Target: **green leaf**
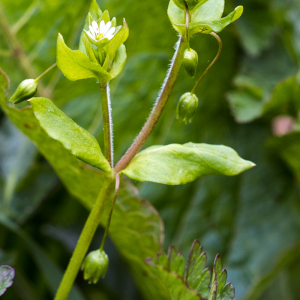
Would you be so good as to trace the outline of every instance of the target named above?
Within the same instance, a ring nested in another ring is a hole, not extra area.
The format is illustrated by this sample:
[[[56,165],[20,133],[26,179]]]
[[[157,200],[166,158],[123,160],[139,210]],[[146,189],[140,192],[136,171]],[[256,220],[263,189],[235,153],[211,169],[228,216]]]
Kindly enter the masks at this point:
[[[224,175],[231,176],[236,175],[255,166],[252,162],[241,159],[233,149],[225,146],[188,143],[183,145],[173,144],[166,146],[153,146],[139,153],[122,172],[130,178],[134,180],[143,181],[148,181],[172,185],[184,184],[195,180],[196,178],[207,175]]]
[[[155,255],[157,252],[162,250],[163,234],[163,224],[159,215],[153,206],[145,200],[139,199],[136,189],[127,181],[121,181],[121,185],[111,222],[109,234],[122,255],[129,265],[132,271],[136,281],[145,295],[150,299],[154,299],[169,300],[168,293],[164,286],[148,265],[144,263],[145,258]],[[57,141],[49,137],[41,128],[35,116],[31,107],[27,107],[21,110],[9,106],[5,103],[4,96],[7,92],[7,76],[0,70],[0,80],[3,84],[0,88],[0,107],[22,132],[30,138],[38,147],[41,152],[48,160],[70,193],[79,199],[84,206],[91,209],[106,177],[105,173],[88,168],[85,163],[79,160],[75,157]],[[100,221],[105,227],[110,205],[108,205],[105,212]]]
[[[168,267],[170,272],[173,272],[179,274],[182,278],[184,274],[185,262],[184,258],[182,254],[183,253],[177,253],[177,252],[174,246],[171,245],[169,248],[168,255],[169,264]]]
[[[63,37],[59,34],[57,42],[57,64],[59,68],[68,79],[72,81],[80,80],[81,79],[94,78],[98,79],[102,83],[106,83],[112,79],[111,75],[106,72],[99,64],[93,62],[82,52],[78,50],[74,51],[67,47],[64,42]]]
[[[189,32],[190,36],[191,36],[197,33],[201,33],[208,34],[212,32],[219,32],[221,31],[227,26],[239,18],[240,18],[243,12],[243,8],[244,7],[240,6],[235,9],[235,10],[225,17],[223,18],[210,21],[200,20],[202,21],[196,22],[192,21],[189,25]],[[186,29],[186,25],[184,24],[173,24],[174,27],[183,35],[184,35]]]
[[[0,266],[0,296],[4,294],[7,288],[11,286],[13,283],[13,279],[15,274],[14,269],[8,266],[4,265],[5,266]]]
[[[102,153],[99,145],[96,139],[87,131],[78,125],[54,105],[52,101],[46,98],[33,98],[30,102],[33,108],[34,113],[41,126],[50,137],[58,141],[77,158],[89,164],[107,172],[111,171],[110,165]]]
[[[243,10],[242,6],[237,7],[234,11],[227,16],[223,18],[221,18],[224,8],[224,0],[211,0],[209,1],[201,1],[194,9],[190,11],[190,15],[189,32],[190,36],[198,32],[207,34],[211,32],[220,32],[227,26],[242,16]],[[171,22],[174,28],[183,36],[186,34],[186,18],[185,9],[179,7],[171,0],[169,4],[168,10],[168,14]]]
[[[207,257],[206,252],[202,253],[202,246],[200,246],[200,242],[196,239],[193,244],[190,252],[189,259],[187,266],[186,277],[187,282],[190,287],[198,291],[203,297],[207,297],[209,290],[208,286],[209,286],[211,274],[209,269],[204,269],[207,261]]]
[[[183,277],[183,273],[181,268],[177,269],[181,272],[179,274],[169,267],[173,264],[178,265],[179,260],[175,248],[170,246],[168,254],[169,268],[166,264],[167,259],[165,253],[158,253],[156,259],[147,258],[146,262],[155,269],[156,273],[164,283],[168,290],[172,300],[198,299],[219,300],[233,300],[235,294],[233,286],[230,284],[225,285],[227,277],[227,271],[222,269],[222,263],[220,255],[216,256],[214,264],[214,271],[211,281],[210,278],[210,273],[209,269],[205,269],[206,259],[206,253],[202,253],[202,248],[198,240],[195,240],[192,246],[185,272],[185,280]],[[183,256],[180,260],[180,266],[182,263],[182,258],[184,262]]]

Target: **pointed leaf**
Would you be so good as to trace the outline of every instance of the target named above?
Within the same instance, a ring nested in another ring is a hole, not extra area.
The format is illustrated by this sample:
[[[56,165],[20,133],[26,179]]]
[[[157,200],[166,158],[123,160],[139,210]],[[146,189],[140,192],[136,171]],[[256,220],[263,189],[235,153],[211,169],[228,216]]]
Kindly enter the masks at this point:
[[[91,6],[90,7],[89,12],[93,18],[94,20],[98,20],[102,15],[102,12],[96,0],[92,0]]]
[[[169,271],[172,272],[176,273],[182,277],[184,272],[185,262],[183,255],[180,253],[177,254],[177,252],[174,246],[170,246],[169,249],[168,255],[169,265]]]
[[[139,153],[122,172],[130,178],[139,181],[148,181],[172,185],[184,184],[193,181],[200,176],[211,175],[224,175],[231,176],[236,175],[254,166],[252,162],[241,159],[233,149],[225,146],[188,143],[183,145],[173,144],[166,146],[153,146]]]
[[[0,266],[0,296],[3,295],[7,288],[11,286],[13,283],[13,279],[15,274],[14,269],[9,266],[3,265],[5,266]]]
[[[88,132],[78,125],[54,105],[52,101],[46,98],[33,98],[30,102],[33,108],[34,113],[42,128],[46,131],[49,136],[58,141],[77,158],[104,171],[109,172],[111,169],[108,162],[103,155],[99,145],[95,138]]]
[[[187,267],[187,275],[186,273],[187,278],[186,279],[189,286],[194,289],[198,289],[197,288],[201,282],[201,276],[206,263],[207,259],[206,253],[202,253],[202,248],[199,241],[195,240],[192,246],[192,248],[190,252],[189,259]]]
[[[235,290],[231,283],[227,283],[229,284],[226,284],[217,297],[217,300],[233,300],[235,296]]]
[[[67,47],[64,42],[63,37],[59,34],[57,42],[57,64],[59,68],[63,73],[69,80],[74,81],[81,79],[93,78],[97,78],[101,83],[107,83],[112,78],[100,65],[90,61],[90,59],[82,52],[78,50],[74,51]]]

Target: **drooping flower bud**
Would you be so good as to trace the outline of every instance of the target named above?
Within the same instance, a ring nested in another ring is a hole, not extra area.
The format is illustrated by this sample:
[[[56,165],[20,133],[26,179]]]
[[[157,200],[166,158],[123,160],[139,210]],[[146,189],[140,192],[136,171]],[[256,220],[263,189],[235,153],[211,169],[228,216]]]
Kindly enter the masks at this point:
[[[83,263],[81,268],[84,272],[84,279],[89,281],[87,282],[96,284],[100,278],[105,276],[108,268],[109,262],[109,260],[107,254],[102,250],[97,250],[89,253],[87,257],[85,259]]]
[[[176,112],[176,117],[177,119],[181,119],[186,124],[189,122],[191,122],[198,107],[198,99],[196,95],[189,92],[182,95],[177,105]]]
[[[27,79],[23,81],[22,81],[18,87],[17,88],[15,92],[9,100],[15,104],[16,104],[29,99],[34,96],[37,91],[38,87],[38,84],[36,80],[32,79]]]
[[[188,75],[192,77],[194,77],[196,73],[196,71],[198,64],[198,55],[196,51],[190,48],[188,49],[186,49],[184,53],[183,64]]]

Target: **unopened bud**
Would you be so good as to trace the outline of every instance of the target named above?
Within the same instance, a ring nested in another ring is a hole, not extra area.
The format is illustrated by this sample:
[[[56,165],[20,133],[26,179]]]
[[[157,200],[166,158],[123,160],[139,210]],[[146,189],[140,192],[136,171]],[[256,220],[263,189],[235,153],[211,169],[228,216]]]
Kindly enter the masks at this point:
[[[189,76],[194,77],[196,73],[196,71],[198,64],[198,55],[196,51],[190,48],[188,49],[186,49],[184,53],[183,64],[185,68],[185,69]]]
[[[191,122],[197,109],[198,105],[198,99],[196,95],[189,92],[182,95],[178,103],[176,110],[176,117],[177,119],[181,119],[186,124],[189,122]]]
[[[108,268],[109,262],[109,260],[107,254],[102,250],[97,250],[89,253],[87,257],[85,259],[83,263],[81,268],[84,272],[84,279],[89,281],[87,282],[96,284],[100,278],[105,276]]]
[[[16,104],[29,99],[33,96],[34,96],[37,91],[38,85],[38,83],[33,79],[27,79],[23,81],[22,81],[11,98],[8,100]]]

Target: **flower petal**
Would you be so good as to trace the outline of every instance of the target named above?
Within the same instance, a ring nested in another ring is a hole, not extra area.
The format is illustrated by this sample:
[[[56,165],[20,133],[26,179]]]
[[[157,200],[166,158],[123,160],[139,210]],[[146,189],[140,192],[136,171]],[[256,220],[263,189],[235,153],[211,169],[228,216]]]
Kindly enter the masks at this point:
[[[90,31],[85,31],[88,36],[93,40],[96,41],[95,38],[96,37],[89,32]]]
[[[106,27],[105,22],[102,20],[100,23],[100,29],[99,29],[101,34],[104,34],[104,31]]]
[[[106,34],[111,27],[111,21],[109,21],[105,26],[105,28],[103,34],[103,35],[107,35]]]
[[[92,24],[92,26],[95,32],[97,33],[98,29],[99,31],[98,25],[96,21],[93,21]]]
[[[115,36],[113,35],[115,31],[115,27],[113,27],[109,29],[105,36]]]
[[[95,35],[96,34],[94,29],[90,24],[89,26],[89,30],[92,35]]]
[[[114,37],[113,33],[112,35],[108,35],[108,33],[105,37],[106,39],[110,40]]]

